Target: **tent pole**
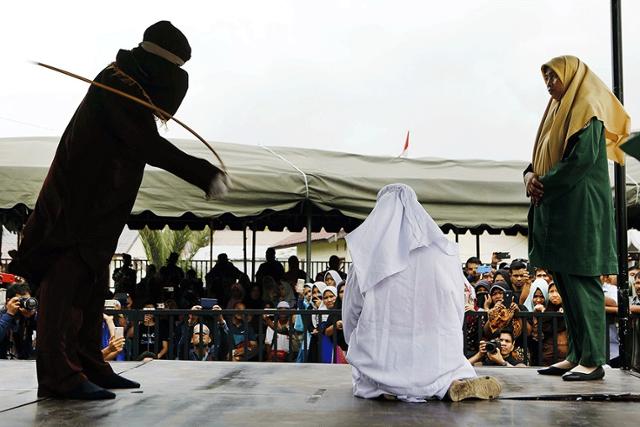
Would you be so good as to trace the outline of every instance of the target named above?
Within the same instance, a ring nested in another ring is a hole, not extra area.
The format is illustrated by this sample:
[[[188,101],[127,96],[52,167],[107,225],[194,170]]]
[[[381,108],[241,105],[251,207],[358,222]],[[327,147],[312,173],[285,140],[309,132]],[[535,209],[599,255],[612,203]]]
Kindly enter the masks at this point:
[[[458,232],[455,232],[455,242],[458,243],[459,243],[459,236]]]
[[[252,282],[255,282],[256,264],[256,232],[255,227],[252,231]]]
[[[243,231],[243,270],[246,275],[247,273],[247,229],[246,224],[244,224]]]
[[[626,175],[625,166],[615,163],[614,170],[615,194],[616,236],[618,251],[618,314],[619,336],[619,351],[621,363],[621,369],[630,369],[630,363],[631,349],[629,345],[630,340],[629,327],[629,309],[628,256],[627,225],[626,196]],[[620,102],[624,104],[623,93],[622,34],[621,27],[621,0],[611,0],[612,60],[613,91]]]
[[[209,246],[210,251],[209,264],[207,271],[207,272],[210,271],[213,266],[213,229],[212,225],[213,221],[211,220],[209,224]]]
[[[307,282],[310,282],[311,273],[312,239],[312,212],[311,205],[309,201],[305,202],[306,225],[306,229],[307,233],[306,240],[306,257],[307,259],[306,264],[306,268]]]
[[[480,234],[476,234],[476,257],[479,258],[480,258]]]

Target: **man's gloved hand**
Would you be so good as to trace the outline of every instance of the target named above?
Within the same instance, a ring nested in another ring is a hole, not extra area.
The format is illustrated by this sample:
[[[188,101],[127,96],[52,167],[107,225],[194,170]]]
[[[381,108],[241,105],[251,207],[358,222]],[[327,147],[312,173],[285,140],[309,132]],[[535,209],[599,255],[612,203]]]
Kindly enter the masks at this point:
[[[211,182],[206,196],[208,200],[215,199],[223,197],[227,193],[229,188],[231,188],[231,182],[227,174],[221,171]]]

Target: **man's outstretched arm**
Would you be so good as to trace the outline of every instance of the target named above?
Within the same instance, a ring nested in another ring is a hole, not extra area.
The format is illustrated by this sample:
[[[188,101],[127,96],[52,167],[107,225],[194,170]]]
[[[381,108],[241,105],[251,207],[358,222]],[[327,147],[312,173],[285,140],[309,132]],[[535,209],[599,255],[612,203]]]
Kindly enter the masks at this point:
[[[227,178],[218,167],[203,159],[192,156],[179,149],[166,139],[159,135],[151,110],[109,92],[103,92],[101,95],[115,136],[122,145],[121,149],[128,152],[137,159],[153,166],[163,169],[192,184],[203,190],[210,197],[215,197],[225,192],[228,185]],[[125,85],[115,77],[106,75],[104,83],[142,98],[143,94],[134,88]]]

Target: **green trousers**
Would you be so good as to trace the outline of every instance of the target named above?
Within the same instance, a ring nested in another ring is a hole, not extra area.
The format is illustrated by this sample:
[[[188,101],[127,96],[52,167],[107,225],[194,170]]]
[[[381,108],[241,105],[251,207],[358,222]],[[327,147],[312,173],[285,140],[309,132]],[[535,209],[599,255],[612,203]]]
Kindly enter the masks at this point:
[[[585,366],[600,366],[606,363],[606,323],[604,293],[598,277],[579,276],[558,272],[553,272],[553,277],[562,299],[564,317],[568,334],[569,351],[566,360]]]

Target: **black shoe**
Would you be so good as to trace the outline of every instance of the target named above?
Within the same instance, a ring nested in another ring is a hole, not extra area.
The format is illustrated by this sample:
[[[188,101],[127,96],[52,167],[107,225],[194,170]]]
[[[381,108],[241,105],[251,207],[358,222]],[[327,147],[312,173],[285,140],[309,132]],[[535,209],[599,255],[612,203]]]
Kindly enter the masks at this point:
[[[85,381],[68,392],[57,392],[45,388],[39,387],[38,392],[38,397],[49,397],[59,399],[90,400],[98,400],[113,399],[117,396],[109,391],[104,389],[89,381]]]
[[[570,371],[570,369],[558,368],[559,367],[550,366],[549,367],[537,370],[538,374],[543,375],[561,376]]]
[[[592,372],[588,374],[577,372],[572,372],[568,373],[561,378],[566,381],[584,381],[599,380],[604,378],[605,372],[601,365]]]
[[[101,377],[91,378],[92,382],[101,387],[107,389],[133,389],[140,388],[140,384],[125,378],[117,374],[113,373],[113,374],[105,377]]]

